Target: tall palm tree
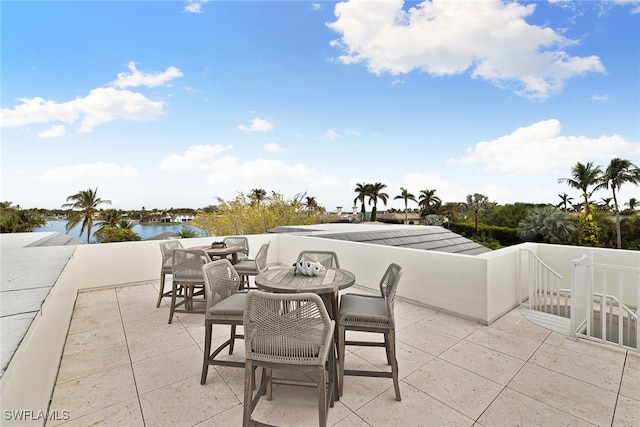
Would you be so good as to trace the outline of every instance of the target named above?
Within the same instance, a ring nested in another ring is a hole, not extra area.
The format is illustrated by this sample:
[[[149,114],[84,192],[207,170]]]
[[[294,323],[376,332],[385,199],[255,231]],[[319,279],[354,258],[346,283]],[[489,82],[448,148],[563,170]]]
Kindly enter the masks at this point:
[[[441,199],[435,195],[436,190],[426,189],[420,191],[420,195],[418,201],[419,206],[427,213],[431,213],[429,208],[437,206],[441,204]]]
[[[67,202],[61,206],[64,208],[69,208],[73,209],[66,226],[67,233],[78,224],[83,223],[80,232],[80,237],[87,229],[87,243],[89,243],[94,219],[98,212],[98,206],[105,204],[111,204],[111,200],[103,200],[97,196],[97,186],[95,190],[90,189],[82,190],[75,194],[67,197]]]
[[[362,220],[364,223],[366,213],[365,202],[366,197],[369,195],[369,191],[371,184],[362,183],[361,185],[359,182],[354,190],[358,196],[354,200],[354,206],[359,202],[361,203],[361,212]]]
[[[566,183],[571,187],[582,191],[584,202],[585,210],[589,211],[589,199],[593,192],[603,186],[600,179],[602,172],[600,166],[594,166],[592,162],[588,162],[586,165],[579,162],[571,168],[571,178],[559,178],[558,183]],[[589,187],[594,187],[593,190],[589,191]]]
[[[614,206],[616,217],[616,240],[617,248],[621,248],[620,214],[616,191],[620,189],[621,185],[625,183],[630,183],[636,185],[640,185],[640,169],[628,159],[614,158],[610,162],[603,174],[601,178],[601,185],[605,188],[611,188],[613,196]]]
[[[370,185],[368,197],[369,197],[369,204],[373,203],[371,219],[372,222],[375,222],[377,218],[377,203],[379,198],[386,206],[389,197],[387,193],[382,192],[383,189],[387,187],[387,185],[382,183],[375,183]]]
[[[574,199],[565,193],[561,194],[563,195],[557,195],[561,198],[561,202],[555,207],[562,207],[565,214],[568,212],[568,206],[572,204],[570,202]]]
[[[408,222],[408,201],[410,200],[414,202],[417,202],[415,196],[406,189],[404,187],[400,187],[401,193],[393,198],[396,199],[402,199],[404,200],[405,208],[405,226]]]

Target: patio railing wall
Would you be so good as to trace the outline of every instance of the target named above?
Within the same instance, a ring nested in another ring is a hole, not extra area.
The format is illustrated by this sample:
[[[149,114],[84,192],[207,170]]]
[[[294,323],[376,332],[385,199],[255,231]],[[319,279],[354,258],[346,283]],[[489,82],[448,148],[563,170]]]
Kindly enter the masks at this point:
[[[640,299],[640,268],[620,265],[596,263],[593,259],[592,251],[573,261],[572,286],[571,290],[572,302],[571,337],[575,339],[580,337],[616,345],[623,348],[638,350],[640,341],[640,330],[638,326],[638,315],[637,310]]]

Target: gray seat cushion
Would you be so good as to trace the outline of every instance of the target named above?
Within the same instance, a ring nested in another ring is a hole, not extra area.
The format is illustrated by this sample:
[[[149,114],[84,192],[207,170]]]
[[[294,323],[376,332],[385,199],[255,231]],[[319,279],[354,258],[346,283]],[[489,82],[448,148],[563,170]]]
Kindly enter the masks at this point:
[[[394,322],[388,311],[387,302],[379,296],[368,296],[362,295],[348,294],[341,297],[338,322],[339,325],[350,326],[378,328],[393,328]]]
[[[215,316],[216,319],[238,319],[242,320],[244,313],[246,298],[246,293],[236,293],[218,303],[212,307],[210,309],[207,317]]]
[[[246,259],[237,263],[233,266],[237,273],[241,275],[253,273],[256,274],[258,273],[257,265],[255,260]]]

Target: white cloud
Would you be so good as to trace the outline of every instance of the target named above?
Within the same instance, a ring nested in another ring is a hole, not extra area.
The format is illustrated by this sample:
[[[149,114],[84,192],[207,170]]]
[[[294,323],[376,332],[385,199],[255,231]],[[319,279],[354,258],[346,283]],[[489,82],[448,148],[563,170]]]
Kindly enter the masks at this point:
[[[165,106],[164,101],[154,101],[139,93],[113,87],[100,87],[90,91],[86,96],[63,102],[57,102],[53,100],[46,100],[41,97],[25,98],[19,98],[16,106],[12,108],[4,108],[0,110],[0,127],[18,127],[30,124],[57,122],[72,124],[79,121],[77,132],[91,132],[97,125],[117,119],[137,121],[146,121],[155,120],[163,114]],[[155,86],[168,81],[174,73],[170,70],[175,68],[170,67],[166,72],[145,74],[137,72],[128,75],[120,74],[116,86],[121,87],[142,85]],[[39,136],[48,135],[52,132],[60,132],[60,126],[55,126],[40,133]]]
[[[592,102],[593,101],[608,101],[609,96],[607,95],[595,95],[591,97]]]
[[[173,154],[166,156],[161,162],[159,167],[164,170],[174,171],[210,169],[214,167],[214,161],[220,154],[233,148],[233,145],[225,145],[218,144],[216,145],[200,145],[189,147],[183,155]]]
[[[93,90],[84,98],[80,97],[68,102],[59,103],[39,97],[17,99],[21,103],[12,109],[6,108],[1,109],[2,127],[17,127],[37,123],[44,123],[55,121],[71,124],[80,118],[79,132],[91,132],[96,125],[120,118],[128,120],[141,121],[152,120],[163,114],[164,102],[151,100],[141,94],[125,90],[119,90],[112,88],[98,88]]]
[[[132,92],[127,90],[119,90],[112,88],[98,88],[91,91],[85,98],[81,98],[73,101],[84,116],[81,122],[79,132],[91,132],[96,125],[106,122],[118,119],[123,119],[137,121],[148,121],[153,120],[162,115],[165,104],[160,101],[152,101],[143,95],[139,93]]]
[[[342,138],[342,134],[341,136],[339,133],[332,129],[330,129],[326,132],[325,137],[330,140],[334,140]]]
[[[280,145],[276,143],[267,143],[269,144],[265,144],[265,150],[269,152],[275,153],[283,151]]]
[[[423,2],[404,11],[404,0],[381,1],[352,1],[338,3],[335,8],[336,21],[326,24],[340,35],[340,39],[334,40],[331,44],[342,49],[344,53],[337,59],[345,64],[364,63],[370,71],[377,74],[388,72],[394,75],[406,74],[414,70],[426,72],[434,76],[444,76],[470,72],[472,77],[486,80],[497,86],[510,89],[527,98],[545,98],[561,90],[565,81],[575,76],[591,72],[605,73],[605,68],[596,55],[584,57],[570,56],[564,49],[578,43],[567,38],[550,28],[528,24],[525,19],[534,12],[536,4],[521,5],[515,2],[504,3],[500,0],[472,1],[435,0]]]
[[[265,132],[273,130],[273,125],[265,119],[258,118],[254,118],[252,121],[250,126],[238,125],[238,129],[249,132]]]
[[[614,0],[614,3],[624,6],[629,5],[630,7],[630,12],[633,14],[640,14],[640,1],[638,0]]]
[[[193,1],[189,0],[185,6],[183,10],[184,12],[193,13],[202,13],[202,4],[196,1]]]
[[[46,171],[38,176],[39,179],[54,182],[81,181],[101,179],[106,179],[110,180],[117,179],[122,179],[129,180],[137,177],[137,170],[131,166],[127,165],[120,166],[114,163],[107,163],[102,161],[91,164],[84,164],[68,165],[55,168]]]
[[[602,159],[607,161],[615,157],[625,157],[631,155],[637,155],[640,149],[640,144],[632,144],[619,135],[603,136],[592,138],[585,136],[560,136],[561,126],[558,120],[552,119],[535,123],[529,126],[516,129],[513,133],[498,138],[491,141],[483,141],[476,144],[474,148],[469,148],[467,157],[457,160],[449,160],[450,164],[482,164],[484,171],[503,173],[509,176],[537,176],[568,169],[578,161]]]
[[[129,87],[133,87],[144,86],[148,87],[167,86],[175,78],[183,77],[183,73],[177,68],[173,66],[168,67],[164,72],[155,72],[145,73],[138,70],[134,62],[132,60],[127,66],[130,71],[117,74],[117,79],[110,83],[110,86],[122,89]]]
[[[209,176],[208,180],[211,185],[231,188],[235,191],[248,191],[252,188],[263,188],[269,191],[274,190],[290,196],[308,190],[313,191],[336,187],[340,184],[336,177],[322,173],[301,163],[290,165],[279,160],[259,159],[244,162],[235,157],[226,157],[214,161],[213,174]]]
[[[41,132],[36,135],[40,138],[52,138],[57,137],[64,136],[66,132],[66,129],[64,125],[55,125]]]
[[[322,5],[319,3],[312,3],[312,10],[317,11],[322,9]]]

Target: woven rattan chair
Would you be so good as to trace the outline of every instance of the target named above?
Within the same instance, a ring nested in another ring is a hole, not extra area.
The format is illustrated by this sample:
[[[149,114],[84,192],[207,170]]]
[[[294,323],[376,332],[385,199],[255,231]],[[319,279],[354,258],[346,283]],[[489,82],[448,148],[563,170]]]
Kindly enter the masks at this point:
[[[237,253],[237,257],[238,261],[241,261],[248,258],[249,252],[249,247],[248,238],[241,236],[233,236],[229,237],[223,238],[223,242],[228,246],[241,246],[244,248],[243,251]]]
[[[329,406],[333,404],[333,390],[336,377],[335,366],[335,349],[333,339],[335,324],[329,317],[321,298],[317,294],[309,293],[287,294],[269,293],[253,290],[248,293],[244,319],[245,349],[246,356],[245,373],[243,426],[249,426],[251,422],[251,415],[261,396],[266,393],[269,401],[272,397],[272,369],[287,370],[294,369],[315,370],[318,395],[319,425],[326,426]],[[261,385],[254,398],[254,372],[257,367],[263,367]]]
[[[236,327],[243,324],[243,317],[247,293],[239,292],[240,278],[230,262],[225,259],[208,263],[202,267],[206,303],[205,318],[205,339],[204,358],[200,384],[205,384],[209,365],[216,365],[240,367],[244,367],[244,362],[214,359],[224,348],[229,347],[229,354],[233,353],[235,338],[243,338],[243,335],[236,335]],[[212,330],[214,325],[230,325],[231,329],[230,338],[211,352]]]
[[[314,251],[306,250],[300,252],[297,259],[296,263],[303,261],[319,262],[326,268],[340,268],[338,258],[336,253],[331,251]]]
[[[246,259],[235,264],[234,267],[240,276],[243,288],[249,289],[249,276],[255,276],[267,269],[267,256],[270,242],[262,244],[257,254],[255,259]]]
[[[401,401],[398,376],[398,366],[396,356],[395,337],[394,301],[398,283],[403,272],[400,266],[394,263],[390,264],[380,282],[380,296],[349,294],[343,295],[340,302],[338,321],[338,341],[340,366],[339,373],[339,394],[343,395],[344,375],[351,375],[393,378],[396,400]],[[345,345],[368,346],[378,346],[386,348],[387,361],[391,366],[391,372],[355,370],[345,370]],[[345,341],[347,330],[382,333],[385,337],[384,342],[356,341]]]
[[[172,239],[160,242],[160,248],[162,256],[162,261],[161,268],[159,292],[156,308],[160,306],[163,297],[167,297],[171,296],[172,291],[164,292],[166,274],[172,274],[172,253],[173,249],[179,249],[184,248],[179,240]]]
[[[169,321],[171,325],[174,313],[178,312],[197,313],[204,313],[204,310],[193,310],[194,297],[198,295],[203,295],[204,279],[202,270],[202,266],[211,260],[205,251],[201,249],[173,249],[172,272],[172,290]],[[184,294],[179,302],[178,300],[178,286],[184,287]],[[184,309],[177,308],[184,305]],[[200,291],[195,290],[200,289]]]

